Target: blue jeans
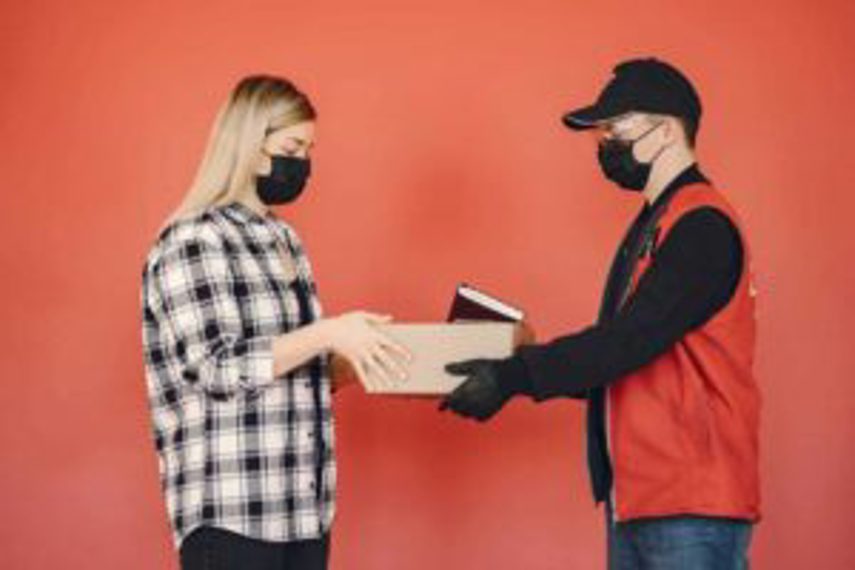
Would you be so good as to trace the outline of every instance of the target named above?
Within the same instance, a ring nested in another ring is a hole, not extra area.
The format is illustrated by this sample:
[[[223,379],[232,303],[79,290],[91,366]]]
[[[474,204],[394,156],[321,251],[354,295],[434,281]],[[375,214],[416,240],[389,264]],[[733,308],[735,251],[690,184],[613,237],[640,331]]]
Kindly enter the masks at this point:
[[[750,522],[737,520],[692,516],[655,519],[648,519],[610,524],[610,510],[607,505],[608,547],[608,570],[749,570],[748,552],[753,528]]]

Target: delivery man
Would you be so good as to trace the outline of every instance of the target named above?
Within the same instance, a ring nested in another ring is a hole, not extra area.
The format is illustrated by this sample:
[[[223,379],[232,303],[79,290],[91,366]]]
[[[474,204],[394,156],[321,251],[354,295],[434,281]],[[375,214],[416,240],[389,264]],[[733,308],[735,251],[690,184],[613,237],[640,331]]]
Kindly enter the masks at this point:
[[[588,461],[595,501],[607,503],[609,568],[623,570],[746,569],[752,524],[759,520],[758,431],[760,396],[752,370],[755,348],[755,292],[752,286],[750,253],[742,223],[730,203],[703,174],[695,159],[695,143],[701,116],[701,103],[695,88],[682,73],[669,64],[653,58],[622,62],[594,104],[566,114],[562,120],[572,130],[592,129],[598,138],[598,160],[604,176],[624,191],[640,192],[646,202],[621,242],[608,277],[597,324],[544,344],[524,346],[506,360],[477,360],[451,364],[447,370],[466,379],[440,406],[481,422],[491,418],[514,394],[527,394],[538,402],[557,397],[586,398],[588,406],[587,423]]]

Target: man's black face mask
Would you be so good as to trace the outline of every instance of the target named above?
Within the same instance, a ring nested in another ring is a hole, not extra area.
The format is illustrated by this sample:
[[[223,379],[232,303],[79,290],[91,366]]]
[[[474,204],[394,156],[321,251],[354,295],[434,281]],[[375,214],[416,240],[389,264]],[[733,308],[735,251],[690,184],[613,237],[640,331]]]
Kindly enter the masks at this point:
[[[635,144],[651,133],[664,123],[659,122],[633,140],[627,141],[615,139],[608,139],[601,142],[598,148],[598,159],[605,177],[622,188],[631,191],[640,191],[644,189],[649,179],[653,163],[664,150],[664,146],[656,155],[650,163],[641,163],[635,158],[633,150]]]

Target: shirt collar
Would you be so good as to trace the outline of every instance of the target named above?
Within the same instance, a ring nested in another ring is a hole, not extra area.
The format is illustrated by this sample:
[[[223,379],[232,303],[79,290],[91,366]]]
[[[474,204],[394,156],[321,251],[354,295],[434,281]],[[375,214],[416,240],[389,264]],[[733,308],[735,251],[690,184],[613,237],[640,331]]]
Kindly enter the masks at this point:
[[[671,181],[649,207],[652,208],[668,201],[672,195],[682,188],[691,184],[698,183],[709,183],[708,179],[704,176],[697,164],[693,163],[685,169],[676,177]]]
[[[278,219],[273,212],[269,210],[264,214],[260,214],[248,206],[239,201],[233,201],[223,206],[223,212],[232,219],[242,223],[246,223],[266,225],[270,222],[274,222]]]

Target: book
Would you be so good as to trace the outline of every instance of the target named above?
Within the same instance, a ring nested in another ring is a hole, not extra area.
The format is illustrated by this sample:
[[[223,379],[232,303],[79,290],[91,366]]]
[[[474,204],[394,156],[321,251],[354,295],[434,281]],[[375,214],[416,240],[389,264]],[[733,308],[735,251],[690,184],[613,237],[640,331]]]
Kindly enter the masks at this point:
[[[463,283],[458,286],[449,312],[448,321],[489,321],[520,322],[524,320],[525,315],[523,311],[489,294],[467,284]]]
[[[407,348],[413,358],[406,366],[407,376],[406,380],[398,380],[381,388],[366,389],[371,394],[438,396],[448,394],[463,382],[466,378],[448,374],[445,370],[445,365],[455,362],[479,358],[505,358],[511,356],[514,349],[516,324],[511,323],[489,322],[469,323],[391,323],[376,326],[380,331]]]

